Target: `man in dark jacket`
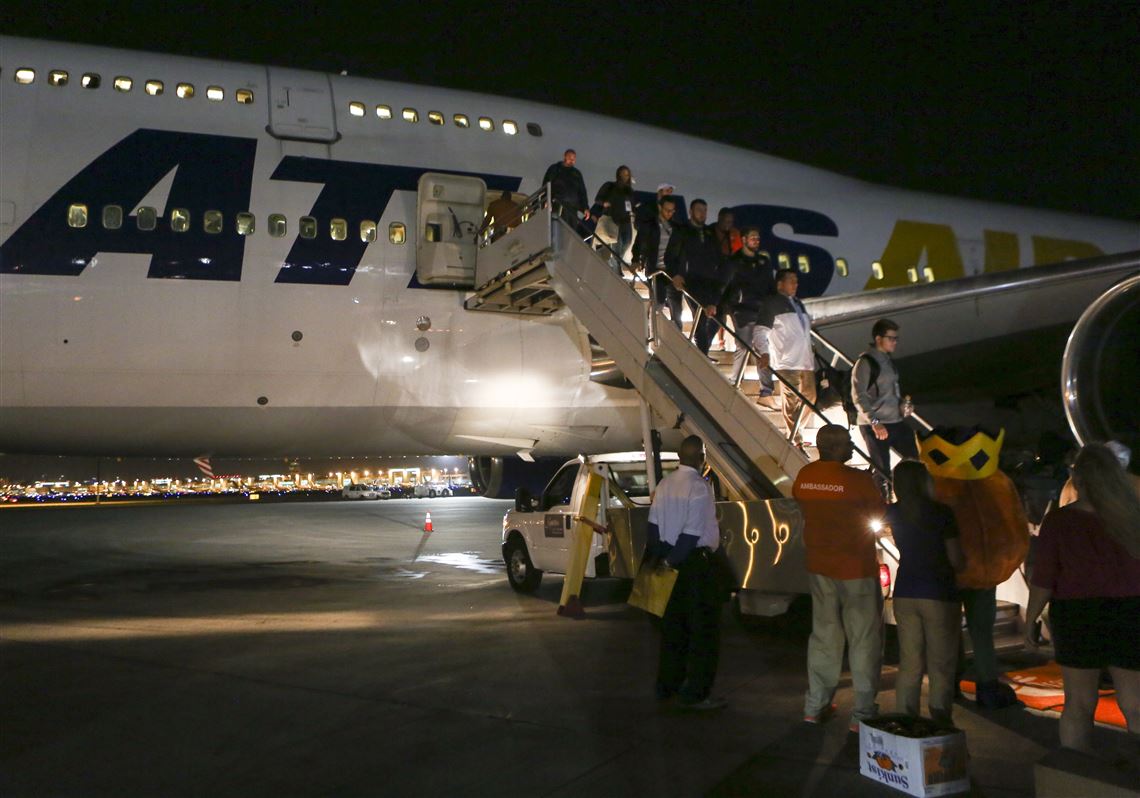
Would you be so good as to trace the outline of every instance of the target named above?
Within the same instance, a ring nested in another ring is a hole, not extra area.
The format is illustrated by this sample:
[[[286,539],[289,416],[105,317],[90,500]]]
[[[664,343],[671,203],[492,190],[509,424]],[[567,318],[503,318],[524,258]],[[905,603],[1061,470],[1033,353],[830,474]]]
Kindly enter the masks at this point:
[[[741,235],[741,248],[729,258],[728,285],[725,299],[731,309],[736,335],[760,354],[764,351],[760,347],[757,325],[760,310],[765,298],[775,292],[774,270],[768,255],[759,251],[761,240],[760,230],[756,227],[747,227]],[[745,367],[747,349],[738,345],[734,353],[732,378],[733,384],[737,383]],[[757,364],[761,385],[761,397],[773,394],[773,380],[770,370]]]
[[[716,317],[725,286],[720,247],[713,229],[705,224],[707,216],[707,203],[701,199],[695,199],[690,204],[688,225],[674,232],[665,255],[666,270],[677,289],[686,291],[700,304],[691,308],[696,325],[695,342],[701,352],[707,356],[717,326]]]
[[[658,202],[658,214],[650,220],[639,222],[633,248],[633,263],[643,269],[647,278],[657,272],[665,273],[665,253],[675,228],[672,220],[676,210],[676,201],[671,197],[666,195]],[[654,301],[657,306],[665,304],[667,297],[666,286],[672,289],[672,284],[661,278],[653,280],[654,294]],[[677,318],[679,324],[680,296],[674,288],[670,293],[677,296]]]
[[[556,204],[555,209],[574,230],[579,230],[577,214],[581,210],[584,221],[590,218],[588,197],[582,173],[576,168],[576,152],[572,149],[567,149],[561,162],[554,163],[546,171],[541,183],[551,185],[551,199]]]

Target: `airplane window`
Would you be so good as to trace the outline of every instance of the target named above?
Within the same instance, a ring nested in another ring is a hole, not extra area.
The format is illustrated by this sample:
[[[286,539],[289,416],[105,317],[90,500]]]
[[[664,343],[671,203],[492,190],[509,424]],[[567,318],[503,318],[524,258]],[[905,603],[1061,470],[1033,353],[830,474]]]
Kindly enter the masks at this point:
[[[145,82],[144,87],[147,94],[151,96],[160,96],[164,90],[164,85],[162,81],[152,79]]]
[[[85,89],[98,89],[101,84],[101,78],[99,74],[93,73],[84,73],[81,79],[81,86]]]
[[[392,111],[389,105],[380,104],[376,106],[376,115],[381,119],[392,119]]]
[[[193,97],[195,93],[195,88],[192,84],[186,83],[178,83],[176,90],[176,95],[182,99],[189,99]]]
[[[368,220],[362,220],[360,223],[360,241],[367,243],[375,242],[377,239],[377,226],[375,222]]]
[[[909,282],[914,283],[918,282],[918,271],[916,267],[909,267],[907,270],[907,277]]]
[[[14,76],[15,82],[22,84],[31,84],[35,78],[35,73],[34,69],[28,68],[19,68],[15,71]]]
[[[121,228],[123,219],[123,210],[121,206],[117,205],[107,205],[103,207],[102,220],[102,224],[105,229],[112,230],[116,230]]]
[[[142,231],[154,231],[157,221],[157,213],[155,208],[148,206],[140,206],[136,212],[136,220],[137,228]]]
[[[330,221],[330,237],[336,241],[344,241],[347,237],[347,221],[342,218],[332,218]]]
[[[454,114],[453,119],[454,123],[457,127],[466,129],[470,127],[470,122],[467,116],[463,114]]]
[[[254,101],[254,94],[252,90],[246,89],[238,89],[235,94],[235,100],[240,104],[252,104]]]
[[[308,239],[312,239],[316,237],[317,233],[317,221],[314,217],[308,216],[302,216],[299,221],[299,234],[301,238]]]
[[[125,92],[131,91],[133,84],[133,79],[125,76],[117,76],[113,82],[113,86],[116,91]]]
[[[84,204],[74,203],[69,206],[68,213],[68,223],[70,227],[77,228],[83,228],[87,226],[88,218],[88,207]]]
[[[418,112],[413,108],[404,108],[402,111],[402,118],[409,123],[417,123],[419,120]]]
[[[517,124],[511,120],[504,120],[502,124],[503,132],[509,135],[516,135],[518,131]]]
[[[485,131],[494,131],[494,123],[492,119],[488,117],[480,117],[478,121],[479,128]]]
[[[533,136],[540,137],[543,135],[542,129],[540,125],[532,122],[528,122],[526,126],[529,134]]]
[[[782,252],[778,254],[777,261],[778,259],[779,268],[784,269],[791,269],[791,264],[790,259],[787,253]]]
[[[203,220],[203,229],[208,234],[219,234],[223,231],[224,223],[223,212],[216,210],[208,210],[204,213]]]
[[[350,115],[357,117],[363,117],[365,114],[365,105],[361,102],[354,101],[349,103],[349,109]]]
[[[848,265],[846,259],[842,258],[836,258],[836,267],[838,272],[841,277],[848,277]]]
[[[53,70],[49,72],[48,83],[52,86],[61,87],[66,85],[69,81],[69,73],[64,70]]]
[[[255,215],[248,212],[239,212],[236,216],[236,232],[240,235],[247,236],[255,233]]]
[[[287,218],[282,214],[272,214],[268,215],[267,228],[269,235],[273,237],[284,237],[287,232]]]
[[[429,123],[433,125],[444,125],[444,118],[443,114],[437,111],[429,111],[428,118]]]
[[[399,222],[394,222],[389,224],[389,237],[390,243],[397,245],[403,245],[406,241],[406,228],[404,224]]]
[[[190,213],[187,209],[179,208],[171,209],[170,219],[171,229],[175,232],[183,233],[188,231],[190,226]]]
[[[928,267],[924,267],[923,272],[924,278],[926,282],[931,283],[935,281],[935,275],[932,267],[926,266]]]
[[[797,258],[797,268],[802,273],[810,273],[810,262],[808,256],[800,253]]]
[[[206,92],[207,99],[210,101],[220,101],[224,100],[224,88],[217,86],[208,86]]]
[[[878,260],[871,263],[872,273],[875,280],[880,280],[884,279],[884,273],[882,265]]]

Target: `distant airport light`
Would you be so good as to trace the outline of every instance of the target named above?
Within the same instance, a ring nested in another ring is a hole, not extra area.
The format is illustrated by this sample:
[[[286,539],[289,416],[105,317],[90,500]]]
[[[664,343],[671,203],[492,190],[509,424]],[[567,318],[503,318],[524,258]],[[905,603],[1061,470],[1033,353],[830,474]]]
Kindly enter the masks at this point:
[[[53,70],[49,72],[48,82],[50,86],[61,87],[66,85],[69,81],[69,73],[64,70]]]
[[[454,124],[460,128],[470,128],[470,123],[469,118],[463,114],[455,114],[453,117]]]
[[[428,120],[430,124],[440,126],[444,125],[444,117],[442,113],[437,111],[429,111],[428,116]]]
[[[881,262],[875,260],[871,265],[873,277],[876,280],[880,280],[884,279],[884,271]]]
[[[128,92],[132,90],[133,84],[133,79],[125,76],[117,76],[113,82],[113,87],[116,91],[123,92]]]
[[[238,89],[235,94],[235,99],[238,104],[252,104],[254,101],[254,94],[252,90],[246,89]]]
[[[30,68],[19,68],[15,71],[14,78],[16,83],[25,85],[33,83],[35,78],[35,70]]]
[[[350,115],[357,117],[363,117],[365,114],[365,108],[364,103],[355,101],[349,103],[349,109]]]
[[[478,121],[479,128],[485,131],[494,131],[494,123],[492,119],[488,117],[480,117]]]
[[[502,124],[502,131],[508,135],[516,135],[518,132],[518,126],[513,120],[504,120]]]
[[[217,86],[208,86],[206,92],[207,99],[210,101],[220,101],[224,100],[224,88]]]
[[[83,89],[98,89],[101,84],[101,78],[99,74],[93,73],[83,73],[80,84]]]
[[[404,108],[402,111],[402,117],[404,121],[411,123],[417,123],[419,119],[418,111],[413,108]]]
[[[392,110],[389,105],[379,104],[375,109],[377,117],[387,120],[393,118]]]
[[[146,93],[151,96],[160,96],[164,90],[164,85],[162,81],[158,80],[146,80],[144,87]]]
[[[176,90],[176,96],[182,99],[191,99],[195,94],[195,88],[192,84],[186,83],[178,83]]]

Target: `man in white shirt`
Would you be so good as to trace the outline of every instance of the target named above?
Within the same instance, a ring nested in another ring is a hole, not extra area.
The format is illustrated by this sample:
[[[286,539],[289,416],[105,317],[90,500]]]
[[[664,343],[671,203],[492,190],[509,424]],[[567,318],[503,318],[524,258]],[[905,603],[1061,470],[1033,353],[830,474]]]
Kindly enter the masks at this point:
[[[765,298],[754,335],[760,355],[760,367],[770,367],[781,379],[781,391],[783,395],[783,415],[789,434],[795,433],[794,442],[798,445],[802,443],[799,427],[801,416],[806,409],[801,396],[813,405],[816,400],[815,364],[811,336],[811,320],[803,304],[796,296],[798,285],[798,273],[790,269],[780,269],[776,275],[776,293]],[[799,395],[788,389],[789,384]]]
[[[689,436],[682,443],[679,453],[680,466],[658,484],[649,513],[647,552],[650,557],[662,559],[678,570],[678,577],[662,620],[662,638],[656,687],[657,698],[664,700],[676,697],[680,707],[695,710],[713,710],[723,708],[727,703],[710,695],[717,668],[719,653],[719,623],[723,598],[716,574],[713,553],[721,546],[712,487],[700,474],[705,460],[703,443],[698,436]]]

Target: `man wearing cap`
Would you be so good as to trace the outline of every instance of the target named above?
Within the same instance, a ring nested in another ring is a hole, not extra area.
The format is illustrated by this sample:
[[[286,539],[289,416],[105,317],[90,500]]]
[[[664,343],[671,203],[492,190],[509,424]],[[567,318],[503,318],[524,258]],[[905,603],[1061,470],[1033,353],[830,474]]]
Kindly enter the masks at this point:
[[[674,193],[675,188],[671,183],[663,182],[658,185],[656,191],[656,198],[655,202],[643,202],[638,205],[635,212],[635,222],[639,224],[651,221],[656,218],[661,201],[665,197],[670,196]]]
[[[719,624],[723,599],[712,556],[721,545],[712,486],[700,475],[704,464],[704,444],[699,436],[687,436],[678,450],[680,465],[660,482],[654,494],[648,518],[647,555],[664,561],[679,572],[661,623],[662,635],[655,695],[661,700],[675,699],[682,708],[699,711],[722,709],[727,703],[710,695],[719,660]]]

